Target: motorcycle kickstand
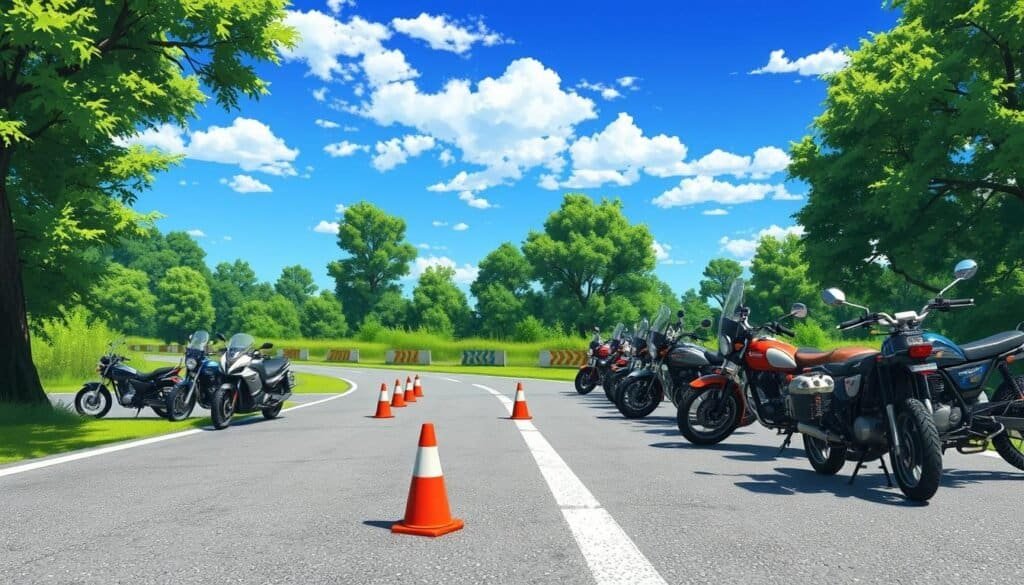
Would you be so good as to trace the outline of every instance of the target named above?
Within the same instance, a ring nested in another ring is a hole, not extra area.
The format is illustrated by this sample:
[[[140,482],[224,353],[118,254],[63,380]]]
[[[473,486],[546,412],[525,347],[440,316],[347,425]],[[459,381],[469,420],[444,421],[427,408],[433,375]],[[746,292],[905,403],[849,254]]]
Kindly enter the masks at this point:
[[[138,417],[141,412],[142,408],[140,407],[136,409],[138,410],[137,411],[135,415],[135,418],[139,418]]]
[[[852,485],[856,479],[859,472],[863,465],[866,455],[862,453],[856,464],[854,471],[849,480],[847,485]]]
[[[786,434],[786,436],[784,440],[775,457],[781,456],[784,451],[790,446],[793,433],[792,430]]]
[[[893,485],[888,468],[884,460],[884,456],[880,457],[879,456],[880,466],[884,473],[889,488],[893,487]]]

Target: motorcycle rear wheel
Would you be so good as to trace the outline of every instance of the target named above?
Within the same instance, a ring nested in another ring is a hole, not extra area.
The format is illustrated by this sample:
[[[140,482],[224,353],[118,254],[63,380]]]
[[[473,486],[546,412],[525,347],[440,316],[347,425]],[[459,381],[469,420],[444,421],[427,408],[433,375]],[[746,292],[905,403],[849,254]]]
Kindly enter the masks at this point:
[[[211,416],[214,428],[218,430],[224,429],[230,425],[235,411],[235,407],[234,392],[230,392],[224,388],[218,388],[214,393],[211,402]]]
[[[716,444],[729,437],[738,426],[742,413],[736,400],[735,394],[724,389],[701,391],[687,390],[681,397],[677,411],[677,425],[681,434],[692,444],[704,446]],[[710,399],[717,400],[722,403],[706,402]]]
[[[803,440],[806,455],[812,467],[817,473],[825,475],[834,475],[842,469],[846,462],[846,447],[834,445],[804,433]]]
[[[283,406],[283,402],[282,402],[272,407],[264,408],[261,411],[264,418],[268,420],[274,419],[278,417],[281,411]]]
[[[660,387],[655,388],[656,381],[652,378],[636,378],[625,382],[621,385],[616,402],[616,407],[624,417],[631,419],[645,418],[657,408],[663,397]]]
[[[992,443],[999,455],[1008,463],[1019,469],[1024,470],[1024,432],[1016,430],[1007,430],[992,439]],[[993,395],[992,402],[1019,400],[1019,394],[1009,381],[1004,381]],[[1024,404],[1018,402],[1010,406],[1007,416],[1024,417]],[[1024,376],[1018,376],[1014,379],[1019,386],[1024,387]]]
[[[592,367],[587,367],[579,370],[574,381],[575,390],[581,395],[585,395],[589,393],[597,386],[598,376],[596,369]]]
[[[915,399],[907,399],[897,416],[896,425],[901,444],[901,455],[897,456],[890,450],[890,459],[897,482],[901,490],[908,499],[915,501],[927,501],[935,494],[940,484],[942,473],[942,458],[941,441],[932,416],[923,403]]]

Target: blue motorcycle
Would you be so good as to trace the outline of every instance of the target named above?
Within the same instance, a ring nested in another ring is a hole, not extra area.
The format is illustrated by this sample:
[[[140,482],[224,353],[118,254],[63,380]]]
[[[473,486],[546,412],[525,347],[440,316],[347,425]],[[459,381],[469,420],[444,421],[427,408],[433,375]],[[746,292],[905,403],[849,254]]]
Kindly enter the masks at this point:
[[[209,409],[213,394],[221,382],[222,374],[219,361],[211,356],[211,336],[206,330],[198,330],[190,336],[183,360],[186,374],[182,380],[166,393],[166,406],[167,418],[173,421],[180,421],[189,417],[197,403],[203,408]],[[223,336],[218,336],[219,340],[223,341]]]

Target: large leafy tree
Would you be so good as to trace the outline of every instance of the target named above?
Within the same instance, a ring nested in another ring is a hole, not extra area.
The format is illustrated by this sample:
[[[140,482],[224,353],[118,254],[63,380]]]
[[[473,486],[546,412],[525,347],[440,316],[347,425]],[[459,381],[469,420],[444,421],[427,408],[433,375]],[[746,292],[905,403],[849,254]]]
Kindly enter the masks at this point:
[[[99,241],[113,236],[110,224],[74,224],[74,212],[115,207],[110,202],[130,203],[173,158],[137,147],[125,148],[116,138],[132,134],[138,127],[170,122],[185,123],[210,91],[220,106],[235,107],[243,97],[258,97],[268,89],[254,70],[259,62],[278,60],[278,47],[291,41],[293,32],[283,24],[285,0],[121,0],[108,2],[12,0],[3,4],[0,31],[0,275],[0,372],[6,382],[0,386],[0,401],[46,402],[31,355],[24,277],[21,249],[38,253],[40,246],[32,238],[64,229],[74,241]],[[68,253],[54,269],[75,275],[78,257]],[[25,270],[36,270],[34,263],[25,262]]]
[[[234,317],[236,311],[242,303],[253,298],[257,285],[257,279],[254,271],[248,263],[242,260],[236,260],[232,263],[222,262],[216,266],[210,284],[212,300],[216,315],[214,327],[219,332],[230,335],[239,330],[239,324]]]
[[[530,231],[523,248],[524,254],[549,299],[558,300],[566,319],[579,331],[587,330],[631,276],[647,273],[653,269],[655,261],[652,249],[653,238],[645,225],[632,225],[624,215],[620,201],[602,200],[599,204],[583,194],[567,194],[558,210],[548,216],[542,232]]]
[[[110,263],[106,274],[93,289],[91,304],[98,315],[114,329],[128,334],[147,336],[154,334],[153,322],[157,313],[156,306],[157,298],[150,290],[150,278],[145,272],[126,268],[116,263]]]
[[[274,286],[276,292],[291,301],[296,307],[301,308],[305,303],[317,290],[312,273],[301,265],[294,265],[283,268],[280,276]]]
[[[712,300],[720,307],[724,305],[733,281],[743,274],[743,266],[735,260],[723,258],[717,258],[710,261],[702,273],[704,278],[699,281],[699,294],[705,301]]]
[[[239,325],[239,329],[254,336],[264,338],[297,338],[301,332],[301,325],[299,313],[294,304],[282,295],[275,294],[267,300],[252,299],[244,302],[236,309],[235,318]]]
[[[338,339],[343,337],[349,332],[341,304],[331,291],[322,291],[320,295],[309,298],[302,307],[301,320],[301,328],[303,336],[315,339]]]
[[[751,278],[745,293],[745,303],[751,307],[754,322],[764,322],[788,313],[794,303],[805,303],[815,319],[834,322],[820,298],[821,287],[809,277],[804,256],[804,247],[799,237],[791,234],[781,239],[767,236],[760,239],[751,267]]]
[[[807,230],[807,256],[813,276],[861,293],[888,270],[917,287],[923,296],[937,292],[948,277],[950,266],[962,256],[975,257],[981,266],[978,280],[958,289],[958,294],[977,295],[981,306],[1013,306],[1024,300],[1018,277],[1024,267],[1024,238],[1019,237],[1024,215],[1024,13],[1019,0],[897,0],[891,4],[903,12],[895,28],[863,42],[851,55],[850,66],[829,78],[825,112],[814,121],[812,134],[793,146],[791,175],[810,184],[809,202],[797,216]],[[983,309],[975,312],[970,327],[976,328]],[[997,311],[991,311],[992,327],[1000,327]],[[997,294],[1005,297],[997,303],[991,301]]]
[[[514,333],[516,325],[527,316],[530,301],[534,294],[530,289],[531,266],[520,250],[506,241],[480,261],[478,274],[470,289],[477,301],[476,310],[479,321],[479,331],[484,335],[497,338],[510,338]]]
[[[434,266],[426,268],[413,291],[413,311],[417,318],[416,325],[430,332],[449,336],[464,331],[469,321],[470,312],[466,296],[454,283],[455,272],[453,268],[442,266]]]
[[[196,329],[209,329],[214,320],[214,312],[209,287],[204,276],[196,270],[188,267],[175,267],[168,270],[159,281],[157,285],[157,294],[159,305],[157,316],[157,333],[163,340],[171,342],[182,342]]]
[[[363,201],[347,207],[339,227],[338,245],[348,256],[328,264],[328,272],[336,281],[336,292],[344,307],[348,323],[360,324],[365,316],[370,313],[386,293],[399,291],[397,280],[409,273],[409,265],[416,256],[416,249],[405,240],[406,223],[403,219],[390,215],[370,203]]]

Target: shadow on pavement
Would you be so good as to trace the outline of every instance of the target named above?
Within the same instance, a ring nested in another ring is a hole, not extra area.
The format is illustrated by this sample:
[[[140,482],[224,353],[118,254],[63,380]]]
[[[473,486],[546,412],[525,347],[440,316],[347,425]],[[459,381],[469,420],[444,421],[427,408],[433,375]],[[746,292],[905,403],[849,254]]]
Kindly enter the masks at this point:
[[[776,459],[804,459],[803,451],[793,447],[789,447],[780,453],[778,446],[748,444],[742,443],[722,443],[710,446],[697,446],[684,441],[677,442],[651,443],[651,447],[666,449],[676,449],[698,451],[709,451],[722,453],[725,458],[741,461],[768,461]]]
[[[401,520],[392,520],[388,521],[382,520],[367,520],[362,522],[362,524],[372,527],[381,528],[385,529],[390,530],[391,526]]]

